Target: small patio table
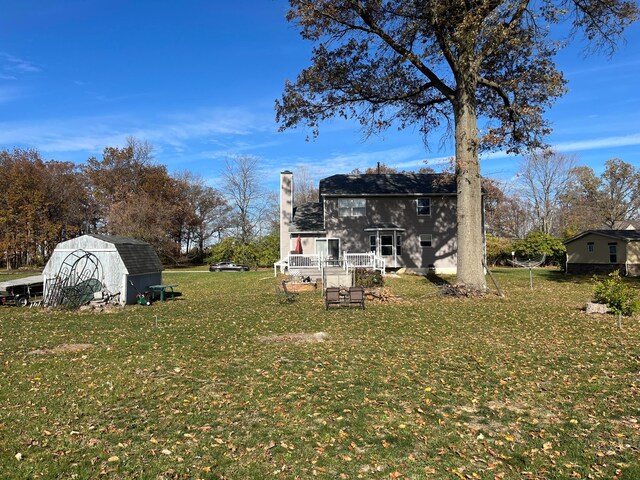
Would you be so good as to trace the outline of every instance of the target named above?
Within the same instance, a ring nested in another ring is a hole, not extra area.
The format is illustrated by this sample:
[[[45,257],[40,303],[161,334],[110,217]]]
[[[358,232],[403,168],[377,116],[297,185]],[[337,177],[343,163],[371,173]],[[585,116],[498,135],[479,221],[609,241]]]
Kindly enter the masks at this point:
[[[166,295],[170,293],[171,300],[174,300],[174,287],[179,286],[176,284],[172,284],[170,285],[152,285],[147,287],[153,299],[157,296],[159,297],[160,301],[165,301]]]

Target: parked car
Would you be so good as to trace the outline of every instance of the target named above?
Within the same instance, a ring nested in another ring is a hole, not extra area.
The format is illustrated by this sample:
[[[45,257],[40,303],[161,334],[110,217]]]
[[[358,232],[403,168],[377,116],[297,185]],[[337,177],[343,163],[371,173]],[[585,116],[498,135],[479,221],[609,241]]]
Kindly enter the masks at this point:
[[[28,306],[32,302],[42,300],[43,290],[43,281],[42,276],[38,275],[0,283],[0,305],[4,305],[13,304],[17,306],[24,307]]]
[[[234,262],[220,262],[215,264],[211,264],[209,267],[209,271],[213,272],[228,271],[248,271],[249,267],[245,265],[233,263]]]

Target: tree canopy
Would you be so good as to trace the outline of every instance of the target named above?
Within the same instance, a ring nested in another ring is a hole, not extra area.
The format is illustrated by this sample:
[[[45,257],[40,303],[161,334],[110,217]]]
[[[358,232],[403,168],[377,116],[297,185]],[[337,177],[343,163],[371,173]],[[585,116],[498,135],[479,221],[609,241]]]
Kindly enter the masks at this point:
[[[589,167],[581,166],[574,169],[572,181],[563,192],[563,211],[569,213],[568,225],[578,231],[590,228],[619,228],[624,222],[638,220],[640,213],[640,169],[618,158],[606,160],[604,170],[600,176],[596,176],[595,172]]]
[[[393,126],[418,128],[425,140],[441,125],[454,136],[458,193],[458,282],[484,289],[480,171],[478,157],[480,151],[501,148],[512,151],[541,146],[549,127],[542,114],[566,89],[564,77],[554,63],[554,56],[562,44],[551,36],[554,25],[566,21],[570,24],[569,39],[581,31],[592,47],[613,50],[624,29],[638,17],[636,2],[625,0],[563,0],[559,1],[439,0],[290,0],[289,20],[298,24],[302,37],[315,43],[311,66],[301,71],[295,82],[287,82],[281,99],[276,102],[276,116],[283,129],[306,125],[317,135],[320,122],[335,116],[358,120],[366,133],[371,134]]]
[[[154,164],[151,145],[131,137],[124,147],[106,147],[101,159],[91,158],[81,165],[52,160],[44,161],[36,150],[0,150],[0,204],[4,205],[0,213],[0,260],[7,268],[43,264],[59,242],[85,233],[104,233],[134,237],[150,242],[165,262],[176,261],[185,252],[194,251],[193,258],[203,260],[207,246],[214,235],[229,228],[228,206],[221,193],[208,185],[201,179],[189,174],[174,176],[169,174],[165,166]]]

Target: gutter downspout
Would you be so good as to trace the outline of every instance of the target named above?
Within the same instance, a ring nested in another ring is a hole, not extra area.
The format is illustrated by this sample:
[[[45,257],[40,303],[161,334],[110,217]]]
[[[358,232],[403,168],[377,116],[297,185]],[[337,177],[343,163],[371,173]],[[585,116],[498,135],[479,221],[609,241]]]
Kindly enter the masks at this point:
[[[625,276],[629,277],[629,254],[628,256],[629,250],[629,240],[626,241],[625,256]]]

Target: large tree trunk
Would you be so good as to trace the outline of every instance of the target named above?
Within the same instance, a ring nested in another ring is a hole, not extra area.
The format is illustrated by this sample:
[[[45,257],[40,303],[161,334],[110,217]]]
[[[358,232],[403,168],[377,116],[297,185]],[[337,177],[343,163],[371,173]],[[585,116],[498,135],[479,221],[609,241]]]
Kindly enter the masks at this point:
[[[486,281],[482,262],[484,257],[483,217],[482,210],[481,179],[478,152],[477,116],[475,96],[475,85],[460,86],[460,82],[454,105],[456,157],[457,200],[457,282],[484,291],[486,287]]]

